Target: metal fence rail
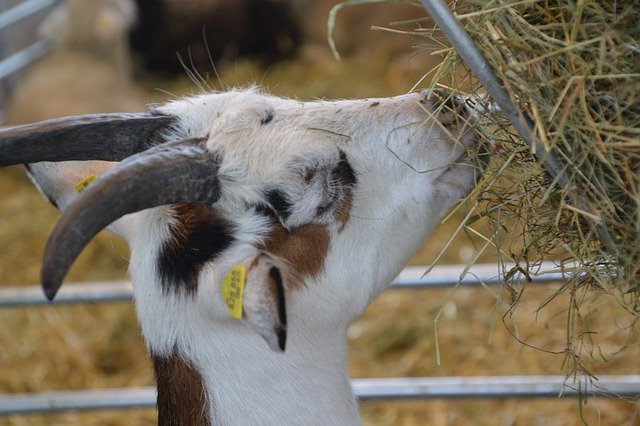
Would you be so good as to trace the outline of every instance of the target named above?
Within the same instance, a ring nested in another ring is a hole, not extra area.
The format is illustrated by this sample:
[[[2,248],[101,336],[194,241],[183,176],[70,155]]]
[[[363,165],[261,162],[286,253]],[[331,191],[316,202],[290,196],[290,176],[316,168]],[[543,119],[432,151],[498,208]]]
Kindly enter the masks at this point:
[[[26,0],[17,4],[1,13],[0,14],[0,28],[4,28],[18,23],[35,14],[51,8],[60,2],[60,0]]]
[[[0,124],[4,118],[4,110],[9,95],[13,90],[20,72],[47,53],[55,42],[51,39],[40,36],[38,29],[42,21],[55,6],[61,3],[61,0],[0,0]]]
[[[425,277],[426,266],[406,267],[392,283],[392,288],[406,288],[410,289],[446,287],[455,285],[466,286],[499,285],[504,283],[504,278],[497,264],[478,264],[473,266],[467,271],[464,265],[454,265],[436,266]],[[130,281],[102,281],[87,283],[71,283],[63,285],[56,297],[54,304],[61,304],[95,302],[115,302],[131,300],[133,295],[133,290]],[[16,286],[0,288],[0,307],[12,307],[51,304],[45,297],[39,286]],[[554,263],[546,262],[541,265],[536,274],[531,276],[531,282],[539,284],[565,281],[571,273],[560,271]],[[511,280],[525,280],[524,275],[516,274]],[[515,265],[505,265],[505,271],[510,269]]]
[[[408,398],[507,398],[574,397],[580,392],[588,396],[598,396],[640,398],[640,375],[604,376],[593,382],[567,380],[561,376],[498,376],[476,377],[425,377],[421,378],[357,379],[352,380],[354,391],[360,400]],[[50,413],[73,410],[117,409],[155,407],[155,388],[149,387],[68,391],[58,391],[26,394],[0,395],[0,415],[39,413]],[[134,295],[130,281],[105,281],[101,282],[68,284],[62,287],[55,302],[48,302],[38,286],[0,288],[0,307],[20,307],[57,304],[130,301]],[[504,283],[503,275],[497,264],[478,264],[467,270],[464,265],[437,266],[431,270],[427,276],[423,276],[426,267],[408,267],[393,281],[392,288],[416,289],[423,288],[435,288],[459,285],[465,286],[499,285]],[[544,284],[561,282],[569,277],[569,273],[560,271],[555,264],[548,262],[540,266],[537,273],[530,277],[531,283]],[[523,274],[516,274],[512,279],[525,280]],[[507,265],[504,270],[508,271],[514,265]]]
[[[610,396],[636,398],[640,398],[640,375],[635,376],[603,376],[595,383],[575,383],[561,376],[508,376],[486,377],[402,378],[378,379],[353,379],[352,384],[355,395],[361,400],[409,398],[502,398],[561,397],[574,397],[580,392],[588,396]],[[156,401],[156,391],[154,387],[140,387],[138,388],[119,388],[35,393],[0,396],[0,415],[47,413],[109,409],[154,408]]]
[[[50,50],[52,43],[50,40],[43,39],[38,41],[23,49],[11,55],[0,61],[0,79],[5,78],[19,71],[43,56]]]

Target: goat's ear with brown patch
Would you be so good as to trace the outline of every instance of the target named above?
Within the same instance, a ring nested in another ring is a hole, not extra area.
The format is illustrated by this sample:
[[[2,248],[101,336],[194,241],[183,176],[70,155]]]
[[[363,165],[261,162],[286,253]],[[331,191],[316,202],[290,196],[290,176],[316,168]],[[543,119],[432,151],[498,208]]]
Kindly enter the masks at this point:
[[[277,352],[284,352],[286,343],[286,329],[287,325],[284,284],[287,278],[286,267],[267,254],[260,254],[242,264],[234,266],[226,275],[223,284],[223,295],[231,316],[246,323],[255,331],[264,338],[271,349]]]

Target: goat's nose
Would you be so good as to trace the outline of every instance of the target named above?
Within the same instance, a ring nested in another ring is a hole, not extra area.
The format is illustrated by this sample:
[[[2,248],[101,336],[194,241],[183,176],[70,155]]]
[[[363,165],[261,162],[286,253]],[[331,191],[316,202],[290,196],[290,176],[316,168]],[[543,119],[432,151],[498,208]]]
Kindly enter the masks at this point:
[[[467,109],[464,102],[452,93],[442,89],[435,89],[433,90],[422,90],[420,93],[420,103],[426,106],[431,110],[440,110],[443,112],[461,113]]]
[[[424,90],[420,92],[419,102],[424,105],[428,112],[432,112],[435,118],[446,127],[453,126],[459,126],[468,124],[471,117],[464,100],[450,92],[440,89]]]

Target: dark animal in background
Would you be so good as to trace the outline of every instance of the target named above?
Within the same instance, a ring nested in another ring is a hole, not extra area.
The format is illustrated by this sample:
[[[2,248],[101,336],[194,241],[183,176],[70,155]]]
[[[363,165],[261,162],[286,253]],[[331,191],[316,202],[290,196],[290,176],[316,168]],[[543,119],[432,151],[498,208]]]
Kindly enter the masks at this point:
[[[136,0],[138,18],[129,34],[130,46],[138,66],[146,71],[170,77],[184,72],[184,64],[199,71],[211,69],[212,63],[224,58],[234,59],[243,56],[255,56],[269,62],[293,56],[301,43],[302,31],[297,19],[298,14],[293,1],[287,0],[226,0],[194,1],[162,0]]]

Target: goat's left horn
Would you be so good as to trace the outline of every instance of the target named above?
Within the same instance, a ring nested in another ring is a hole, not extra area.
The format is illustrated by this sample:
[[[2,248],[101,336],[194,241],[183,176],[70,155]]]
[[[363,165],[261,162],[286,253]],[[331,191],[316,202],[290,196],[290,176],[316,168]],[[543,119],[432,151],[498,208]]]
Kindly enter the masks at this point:
[[[220,191],[218,177],[219,159],[205,148],[204,139],[191,139],[183,141],[171,142],[160,145],[128,158],[104,174],[95,182],[86,188],[76,200],[64,212],[50,237],[45,250],[42,274],[42,283],[45,293],[49,300],[53,300],[68,270],[81,251],[96,234],[114,221],[127,214],[150,208],[168,204],[193,202],[207,204],[212,204],[220,198]]]
[[[161,139],[161,134],[175,123],[176,117],[150,112],[137,113],[92,114],[59,118],[0,130],[0,166],[47,161],[91,160],[118,161],[145,150]]]

